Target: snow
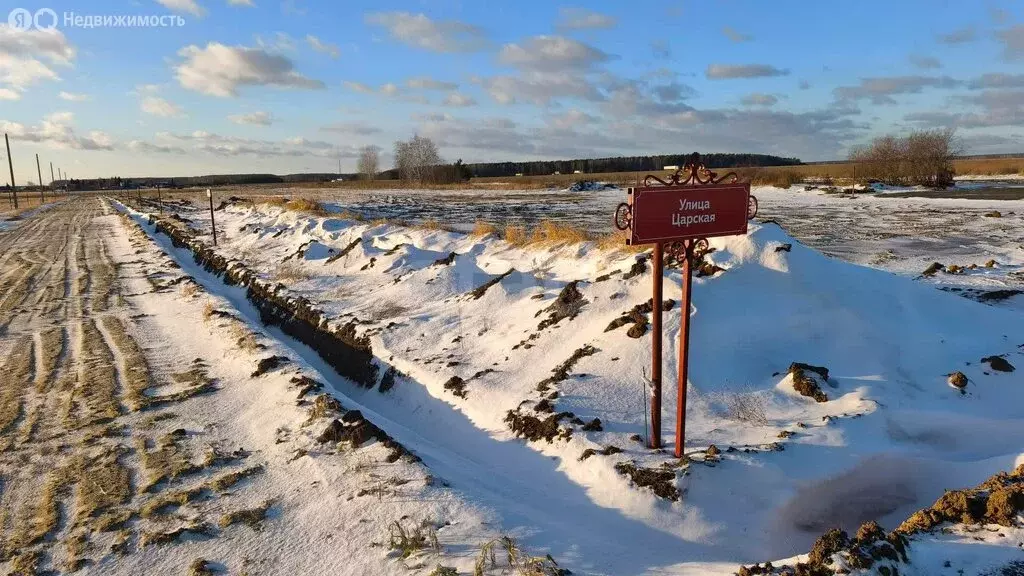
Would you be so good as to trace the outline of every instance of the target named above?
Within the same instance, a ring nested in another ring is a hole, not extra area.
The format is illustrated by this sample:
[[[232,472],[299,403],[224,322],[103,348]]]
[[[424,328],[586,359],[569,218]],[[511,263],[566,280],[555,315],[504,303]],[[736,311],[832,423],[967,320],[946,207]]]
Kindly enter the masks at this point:
[[[944,235],[925,249],[909,243],[892,259],[869,268],[825,256],[771,224],[752,225],[749,235],[713,240],[711,260],[726,271],[694,282],[687,449],[694,460],[676,480],[683,500],[672,504],[633,486],[612,465],[630,460],[652,468],[671,460],[628,439],[645,431],[644,396],[651,338],[627,339],[625,327],[605,333],[609,322],[650,296],[650,271],[637,279],[596,281],[600,275],[631,268],[635,256],[588,245],[518,248],[492,237],[472,237],[453,232],[305,216],[272,208],[230,207],[217,214],[221,250],[273,279],[285,258],[304,248],[300,277],[278,279],[338,320],[357,318],[380,360],[405,374],[388,394],[360,388],[331,373],[312,352],[276,333],[273,337],[330,383],[344,406],[358,409],[421,457],[430,473],[451,483],[454,499],[538,549],[582,574],[732,573],[739,564],[804,554],[821,531],[837,525],[850,531],[871,518],[890,528],[949,489],[974,485],[1019,461],[1024,425],[1024,371],[997,374],[978,362],[983,357],[1002,354],[1024,369],[1024,316],[1012,307],[992,307],[935,288],[934,283],[970,282],[982,285],[1009,285],[1024,263],[1019,233],[1024,202],[920,199],[834,198],[815,193],[757,188],[763,212],[794,224],[802,214],[818,213],[812,222],[794,226],[807,238],[817,226],[816,243],[857,262],[900,238],[877,239],[883,231],[911,225],[919,242],[941,228]],[[540,398],[533,388],[576,350],[589,343],[600,352],[581,359],[557,389],[556,409],[603,421],[603,432],[575,432],[569,441],[527,443],[512,437],[503,420],[507,411]],[[832,377],[823,389],[831,401],[818,404],[795,393],[785,369],[795,360],[829,367]],[[678,306],[665,315],[665,443],[673,442]],[[537,331],[542,312],[570,281],[576,281],[587,302],[577,318]],[[998,256],[999,268],[950,278],[914,279],[931,259],[963,263]],[[245,311],[244,296],[207,278],[202,283]],[[742,420],[723,407],[742,397],[759,418]],[[468,397],[459,399],[442,387],[452,375],[467,379]],[[993,203],[1018,216],[994,223],[977,215]],[[948,373],[962,370],[971,380],[964,395],[945,384]],[[513,273],[475,300],[465,293],[512,269]],[[710,445],[740,449],[705,464],[700,453]],[[584,448],[623,448],[623,453],[578,460]],[[666,273],[666,298],[678,298],[679,272]],[[179,250],[175,259],[199,279],[203,276]],[[348,255],[327,264],[328,257],[360,239]],[[916,554],[932,555],[929,536]],[[950,225],[971,236],[949,237]],[[433,263],[456,252],[452,265]],[[189,214],[203,230],[202,214]]]

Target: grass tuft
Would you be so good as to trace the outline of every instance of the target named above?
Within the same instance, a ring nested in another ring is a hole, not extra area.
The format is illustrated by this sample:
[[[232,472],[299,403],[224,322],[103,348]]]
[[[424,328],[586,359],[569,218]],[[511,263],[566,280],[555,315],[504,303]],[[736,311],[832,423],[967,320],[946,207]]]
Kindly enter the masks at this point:
[[[223,515],[218,522],[219,527],[223,529],[235,524],[242,523],[257,531],[261,530],[262,526],[262,522],[266,519],[267,513],[274,503],[271,500],[258,507],[234,511]]]
[[[426,521],[419,526],[407,528],[402,525],[400,521],[394,521],[389,525],[390,549],[398,551],[403,559],[421,551],[427,551],[440,552],[441,548],[437,536],[436,529]]]
[[[475,223],[473,228],[470,233],[470,236],[475,237],[484,237],[498,234],[498,228],[493,224],[488,222],[477,220]]]

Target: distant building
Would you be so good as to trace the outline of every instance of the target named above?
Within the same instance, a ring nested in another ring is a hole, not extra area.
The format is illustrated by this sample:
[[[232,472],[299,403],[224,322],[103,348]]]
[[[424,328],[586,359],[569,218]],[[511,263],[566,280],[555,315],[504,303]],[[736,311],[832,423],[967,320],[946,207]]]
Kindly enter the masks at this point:
[[[559,175],[562,173],[559,171],[554,171],[554,175]]]
[[[675,165],[667,165],[663,167],[663,170],[668,171],[675,171],[679,169],[679,166]]]
[[[576,170],[575,169],[574,174],[582,174],[582,171],[580,170]]]

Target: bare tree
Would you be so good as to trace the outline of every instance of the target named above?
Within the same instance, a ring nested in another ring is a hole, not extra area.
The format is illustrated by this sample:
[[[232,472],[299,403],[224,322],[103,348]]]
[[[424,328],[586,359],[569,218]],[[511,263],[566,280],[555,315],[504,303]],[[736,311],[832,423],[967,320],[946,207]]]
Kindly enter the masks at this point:
[[[361,148],[357,168],[359,173],[367,180],[374,180],[379,172],[379,157],[380,147],[373,145],[368,145]]]
[[[945,187],[952,184],[954,171],[952,161],[962,153],[953,129],[939,129],[937,130],[916,131],[902,137],[884,136],[876,138],[867,146],[853,150],[850,155],[850,160],[864,166],[866,174],[891,185],[912,184],[936,187]]]
[[[423,181],[431,175],[432,169],[443,162],[433,141],[428,138],[415,135],[410,141],[396,141],[394,147],[395,167],[399,174],[400,178],[407,180]]]

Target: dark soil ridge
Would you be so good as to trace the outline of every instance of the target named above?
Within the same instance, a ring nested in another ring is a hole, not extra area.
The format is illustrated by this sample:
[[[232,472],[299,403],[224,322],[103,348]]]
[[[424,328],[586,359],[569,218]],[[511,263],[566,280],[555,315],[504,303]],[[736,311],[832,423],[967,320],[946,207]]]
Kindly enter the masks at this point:
[[[532,401],[524,400],[516,410],[509,410],[504,419],[510,430],[518,437],[525,438],[529,441],[545,440],[550,443],[556,438],[567,440],[571,437],[574,430],[573,425],[580,426],[587,431],[602,430],[600,419],[595,418],[588,424],[571,412],[555,412],[555,401],[559,394],[557,390],[549,392],[552,386],[569,378],[569,373],[579,360],[597,353],[598,349],[588,344],[578,349],[566,360],[552,370],[553,375],[541,381],[535,389],[543,397],[534,403],[532,413],[523,411],[523,405]],[[562,420],[568,420],[568,424],[562,425]]]
[[[254,273],[240,262],[227,260],[194,238],[190,232],[151,218],[150,222],[155,223],[157,231],[171,237],[174,246],[190,250],[197,264],[220,278],[227,284],[247,287],[247,297],[258,309],[263,323],[277,325],[286,333],[309,346],[326,362],[340,374],[364,386],[373,387],[376,383],[377,366],[367,337],[355,338],[355,326],[351,323],[338,330],[330,329],[323,313],[313,308],[307,299],[300,297],[289,297],[277,293],[286,291],[280,284],[272,288],[257,279]],[[421,459],[356,410],[343,413],[340,420],[333,420],[317,439],[321,444],[337,437],[339,441],[347,441],[358,447],[370,439],[376,439],[391,451],[386,460],[391,464],[405,455],[412,462],[421,463]],[[292,377],[290,383],[300,387],[299,399],[311,392],[324,389],[323,384],[304,375]],[[288,362],[287,358],[277,356],[260,360],[253,377],[258,377],[273,364],[279,365]],[[342,406],[333,398],[338,412],[343,412]]]
[[[170,224],[163,219],[154,219],[151,215],[150,223],[155,224],[156,231],[170,237],[175,247],[189,249],[195,262],[230,286],[246,287],[246,297],[256,308],[264,325],[279,327],[283,332],[310,347],[339,374],[365,387],[371,388],[377,385],[378,370],[368,336],[356,336],[356,320],[335,328],[330,327],[326,315],[304,297],[291,295],[283,285],[270,283],[259,279],[256,273],[240,262],[225,258],[197,239],[192,231]]]

